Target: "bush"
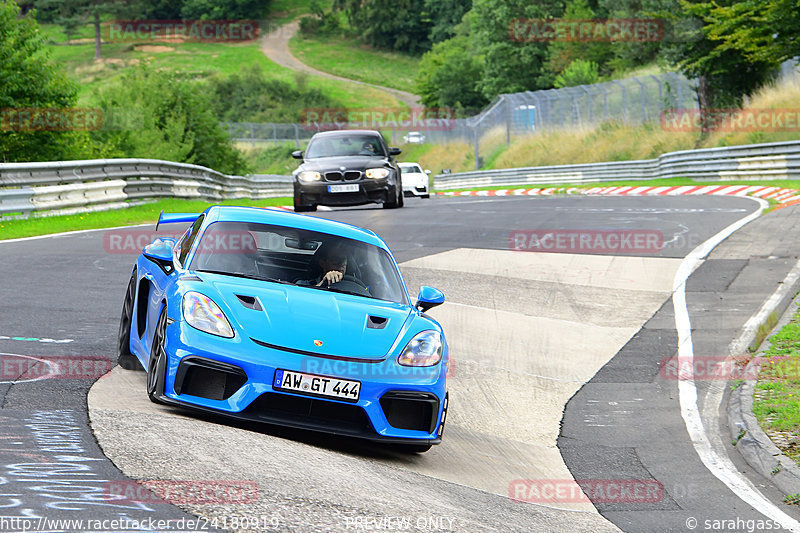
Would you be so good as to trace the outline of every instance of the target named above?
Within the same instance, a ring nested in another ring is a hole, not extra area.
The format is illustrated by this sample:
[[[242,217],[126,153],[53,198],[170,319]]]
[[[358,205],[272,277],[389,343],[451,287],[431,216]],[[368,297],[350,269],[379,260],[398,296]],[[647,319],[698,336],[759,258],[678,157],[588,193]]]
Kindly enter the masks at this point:
[[[303,109],[309,108],[333,106],[331,100],[318,89],[307,87],[305,75],[298,75],[295,86],[283,81],[267,78],[259,65],[251,65],[228,77],[215,77],[210,80],[211,95],[214,106],[214,112],[219,120],[226,122],[301,122]]]
[[[554,84],[556,88],[569,87],[596,83],[599,77],[598,68],[598,64],[594,62],[578,59],[571,62],[556,78]]]
[[[120,114],[129,119],[127,124],[107,127],[92,134],[98,149],[104,157],[128,157],[161,159],[202,165],[225,173],[238,174],[246,172],[248,168],[241,152],[235,149],[213,112],[211,97],[203,84],[182,78],[179,74],[153,70],[145,64],[125,73],[116,84],[107,87],[95,94],[95,100],[107,115]]]

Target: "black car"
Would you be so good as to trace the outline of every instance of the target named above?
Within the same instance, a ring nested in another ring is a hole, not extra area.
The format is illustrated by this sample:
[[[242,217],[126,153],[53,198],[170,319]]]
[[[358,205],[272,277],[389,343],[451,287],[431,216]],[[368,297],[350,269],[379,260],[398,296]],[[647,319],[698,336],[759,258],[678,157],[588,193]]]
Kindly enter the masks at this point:
[[[315,211],[318,205],[347,206],[375,203],[382,204],[384,208],[403,207],[403,194],[400,170],[393,157],[401,153],[400,148],[388,148],[379,132],[368,130],[339,130],[317,133],[312,137],[305,152],[297,151],[292,154],[295,159],[303,159],[303,163],[294,171],[294,208],[296,212]]]

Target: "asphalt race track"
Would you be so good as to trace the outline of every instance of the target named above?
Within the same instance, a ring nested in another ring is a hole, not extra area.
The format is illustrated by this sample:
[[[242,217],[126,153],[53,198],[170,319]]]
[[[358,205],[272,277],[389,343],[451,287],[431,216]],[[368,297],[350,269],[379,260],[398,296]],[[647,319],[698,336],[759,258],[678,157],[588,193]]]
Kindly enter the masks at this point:
[[[703,531],[704,520],[767,520],[764,507],[742,499],[703,464],[686,429],[677,382],[660,369],[679,350],[672,290],[685,256],[724,228],[759,209],[757,202],[742,197],[516,197],[408,200],[404,209],[350,208],[317,214],[372,229],[385,239],[395,254],[413,297],[422,283],[443,289],[448,302],[430,313],[443,323],[455,362],[449,379],[451,402],[444,442],[425,454],[410,456],[374,444],[275,427],[237,423],[149,403],[144,390],[144,373],[112,369],[122,299],[135,254],[108,246],[115,229],[0,243],[0,370],[3,431],[0,437],[0,516],[39,519],[95,519],[166,520],[153,530],[352,531]],[[786,208],[755,220],[726,240],[694,268],[685,288],[696,357],[719,357],[798,261],[791,235],[797,208]],[[545,231],[657,234],[665,246],[587,253],[587,249],[559,249],[560,253],[515,251],[509,248]],[[795,521],[800,515],[767,480],[751,473],[730,442],[718,402],[719,381],[697,381],[698,404],[712,444],[727,455],[744,478]],[[201,504],[187,499],[169,505],[126,479],[249,487],[246,497]],[[629,483],[651,489],[644,498],[587,500],[575,482],[608,489]],[[54,364],[74,371],[53,377]],[[531,488],[564,488],[558,495]]]

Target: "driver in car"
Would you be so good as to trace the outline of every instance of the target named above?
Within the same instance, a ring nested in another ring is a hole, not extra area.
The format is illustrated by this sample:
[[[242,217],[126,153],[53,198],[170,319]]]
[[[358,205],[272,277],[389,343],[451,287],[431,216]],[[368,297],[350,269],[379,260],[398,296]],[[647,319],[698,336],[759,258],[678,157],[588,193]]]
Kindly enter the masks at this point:
[[[347,256],[345,252],[342,248],[337,246],[329,247],[323,246],[321,250],[315,255],[315,258],[321,274],[315,278],[310,280],[296,280],[297,285],[314,286],[319,287],[324,285],[328,286],[341,281],[345,275],[347,264]]]
[[[372,156],[377,155],[377,149],[372,142],[367,141],[363,143],[361,150],[358,155],[365,155]]]
[[[347,255],[339,248],[332,248],[326,253],[322,249],[318,261],[322,274],[315,286],[321,286],[324,284],[330,285],[341,281],[345,273],[347,265]]]

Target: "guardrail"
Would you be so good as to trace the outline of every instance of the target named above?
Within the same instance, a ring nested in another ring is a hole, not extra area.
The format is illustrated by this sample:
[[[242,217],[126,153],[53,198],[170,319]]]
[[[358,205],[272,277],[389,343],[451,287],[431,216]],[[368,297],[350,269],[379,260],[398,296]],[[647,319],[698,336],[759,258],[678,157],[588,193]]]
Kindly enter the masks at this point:
[[[800,141],[681,151],[664,154],[656,159],[598,163],[478,171],[436,175],[433,181],[436,189],[452,189],[508,185],[586,183],[608,181],[635,180],[650,180],[662,178],[685,177],[701,181],[762,180],[800,179]]]
[[[29,216],[33,213],[62,214],[123,207],[128,200],[144,200],[162,197],[204,199],[211,201],[242,198],[260,199],[292,195],[292,180],[291,176],[271,175],[229,176],[201,166],[157,160],[137,159],[93,160],[38,163],[0,163],[0,216]]]

